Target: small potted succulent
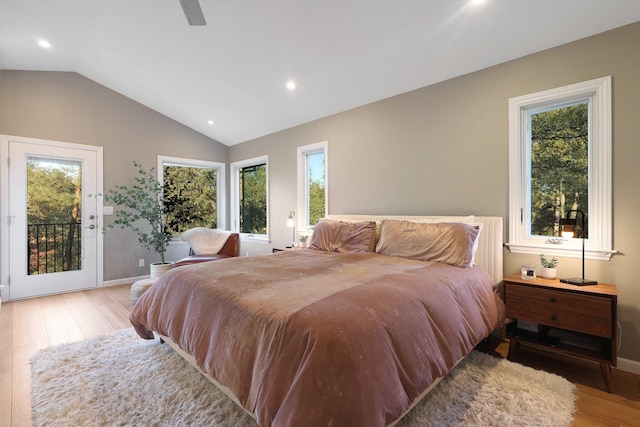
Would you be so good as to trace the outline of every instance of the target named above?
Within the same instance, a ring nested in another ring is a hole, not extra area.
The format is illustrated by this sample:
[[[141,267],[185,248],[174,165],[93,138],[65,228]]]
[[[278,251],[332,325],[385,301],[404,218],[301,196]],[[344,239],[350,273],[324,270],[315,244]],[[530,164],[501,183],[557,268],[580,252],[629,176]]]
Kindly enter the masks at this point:
[[[541,274],[543,278],[548,279],[555,279],[557,276],[557,272],[558,258],[554,257],[550,259],[545,256],[544,254],[540,254],[540,260],[542,265],[542,269]]]
[[[300,236],[300,247],[303,248],[307,247],[307,242],[308,236],[304,235]]]

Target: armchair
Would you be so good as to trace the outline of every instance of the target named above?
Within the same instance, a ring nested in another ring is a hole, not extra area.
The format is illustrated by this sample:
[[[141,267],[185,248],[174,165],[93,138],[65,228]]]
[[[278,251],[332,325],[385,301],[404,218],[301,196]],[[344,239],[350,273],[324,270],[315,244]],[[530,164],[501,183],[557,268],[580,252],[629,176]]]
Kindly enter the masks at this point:
[[[178,267],[197,263],[210,261],[239,256],[239,234],[217,229],[210,229],[202,227],[196,227],[181,234],[181,239],[190,245],[189,255],[175,263],[173,267]]]

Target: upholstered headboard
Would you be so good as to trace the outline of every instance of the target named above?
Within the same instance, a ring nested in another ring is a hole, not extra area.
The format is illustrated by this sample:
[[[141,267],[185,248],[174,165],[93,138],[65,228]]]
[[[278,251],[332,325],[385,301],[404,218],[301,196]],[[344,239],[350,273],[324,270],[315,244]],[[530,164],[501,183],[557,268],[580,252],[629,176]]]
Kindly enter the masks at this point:
[[[476,264],[486,270],[491,276],[496,284],[500,283],[503,279],[503,221],[502,217],[469,216],[404,216],[382,215],[327,215],[325,218],[346,221],[375,221],[379,223],[384,219],[391,219],[404,220],[416,222],[440,220],[446,222],[482,223],[482,229],[478,243],[478,250],[476,256]]]

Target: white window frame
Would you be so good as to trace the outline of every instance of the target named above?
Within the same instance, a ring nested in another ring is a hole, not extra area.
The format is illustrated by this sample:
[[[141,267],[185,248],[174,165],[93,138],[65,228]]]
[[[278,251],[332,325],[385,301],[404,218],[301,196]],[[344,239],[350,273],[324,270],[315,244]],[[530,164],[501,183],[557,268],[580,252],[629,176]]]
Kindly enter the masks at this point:
[[[231,193],[231,205],[230,209],[231,219],[231,230],[239,233],[241,241],[264,244],[270,243],[269,231],[270,229],[270,217],[269,213],[270,209],[269,194],[269,168],[268,155],[265,155],[231,163],[231,183],[230,187]],[[258,234],[240,233],[239,228],[239,170],[245,167],[255,166],[262,164],[266,164],[266,184],[267,210],[266,214],[267,234]]]
[[[157,176],[158,182],[163,183],[164,181],[163,171],[165,166],[192,167],[196,168],[211,169],[216,171],[217,211],[217,228],[227,229],[226,213],[226,206],[225,202],[226,198],[225,190],[226,186],[226,167],[225,163],[192,159],[183,158],[161,155],[157,155]],[[179,240],[178,235],[173,240]]]
[[[308,190],[309,186],[308,179],[308,167],[307,156],[321,152],[324,152],[324,169],[325,191],[325,216],[329,213],[328,197],[329,193],[328,176],[328,141],[320,142],[297,147],[297,228],[298,232],[302,234],[310,234],[313,228],[309,223],[309,197]]]
[[[546,236],[534,236],[530,234],[530,202],[528,198],[530,183],[530,141],[528,141],[527,116],[533,110],[537,110],[552,106],[560,106],[582,100],[589,102],[589,208],[589,230],[588,237],[585,241],[585,258],[607,260],[616,252],[612,248],[612,161],[611,76],[592,80],[509,99],[509,240],[508,247],[513,253],[539,254],[543,252],[548,255],[578,258],[582,256],[582,241],[578,239],[563,239]]]

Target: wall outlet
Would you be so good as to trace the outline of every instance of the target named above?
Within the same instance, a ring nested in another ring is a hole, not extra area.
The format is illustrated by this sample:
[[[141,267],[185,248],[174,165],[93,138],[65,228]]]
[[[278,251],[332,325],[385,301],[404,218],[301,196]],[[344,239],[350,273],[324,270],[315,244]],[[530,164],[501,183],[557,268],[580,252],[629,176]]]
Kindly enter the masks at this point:
[[[143,259],[139,259],[139,267],[144,267],[145,265],[145,260]]]

